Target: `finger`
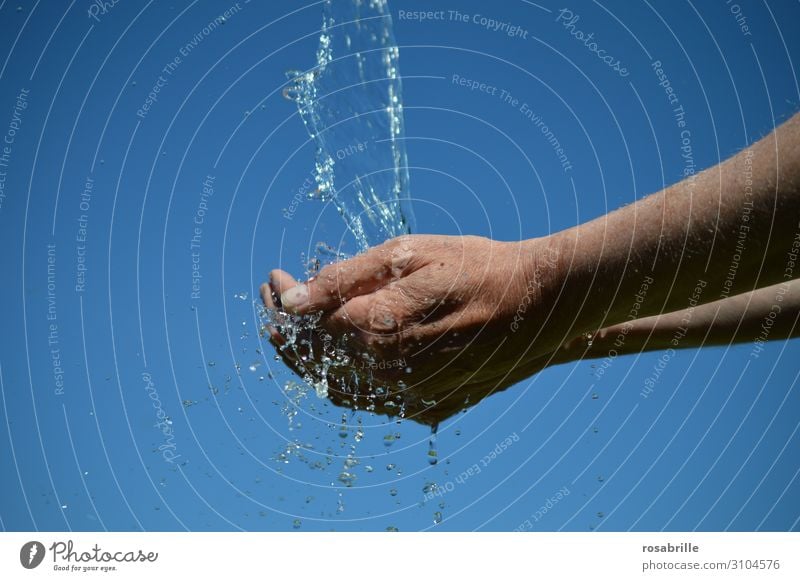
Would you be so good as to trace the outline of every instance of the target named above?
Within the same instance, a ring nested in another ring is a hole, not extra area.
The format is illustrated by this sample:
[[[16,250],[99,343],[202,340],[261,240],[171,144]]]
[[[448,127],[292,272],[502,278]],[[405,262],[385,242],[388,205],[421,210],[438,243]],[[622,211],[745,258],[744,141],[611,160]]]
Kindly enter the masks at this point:
[[[285,365],[299,376],[303,377],[308,373],[305,364],[300,360],[300,356],[297,352],[297,348],[291,349],[283,348],[287,341],[274,326],[268,324],[267,329],[270,335],[270,341],[276,349],[276,353],[280,356]],[[266,308],[277,311],[278,307],[275,303],[275,297],[279,296],[276,292],[271,284],[264,283],[260,288],[260,293],[263,301]],[[271,281],[277,277],[271,276]]]
[[[271,287],[268,283],[263,283],[260,288],[260,294],[263,303],[266,309],[274,312],[278,310],[277,306],[275,303],[275,294]],[[266,329],[270,336],[270,341],[277,347],[286,343],[284,339],[273,325],[267,324]]]
[[[262,284],[260,288],[260,292],[262,300],[266,308],[276,312],[281,310],[280,296],[283,291],[296,285],[297,281],[287,273],[281,270],[275,269],[270,274],[270,282]],[[276,328],[272,324],[267,326],[272,342],[278,346],[283,345],[285,340]]]
[[[281,300],[283,306],[286,310],[300,314],[318,311],[328,311],[339,308],[342,304],[356,297],[371,293],[395,279],[401,278],[419,266],[409,241],[404,236],[387,242],[351,259],[324,267],[317,276],[282,293]]]
[[[282,306],[280,303],[280,296],[288,290],[298,285],[298,281],[285,271],[279,269],[275,269],[270,272],[270,286],[278,299],[277,306]]]

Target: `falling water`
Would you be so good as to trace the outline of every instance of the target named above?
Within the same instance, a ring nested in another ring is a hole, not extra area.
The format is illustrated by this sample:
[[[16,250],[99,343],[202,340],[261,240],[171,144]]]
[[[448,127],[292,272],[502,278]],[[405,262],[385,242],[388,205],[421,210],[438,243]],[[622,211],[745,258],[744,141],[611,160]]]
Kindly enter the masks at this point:
[[[316,188],[308,194],[310,198],[334,204],[354,238],[360,252],[391,238],[410,232],[412,219],[403,123],[402,88],[398,65],[399,53],[393,34],[391,18],[386,0],[327,0],[324,4],[322,24],[315,65],[306,71],[289,71],[284,96],[294,101],[310,137],[316,146],[315,161]],[[348,388],[380,397],[380,386],[368,385],[371,381],[347,370],[353,363],[348,355],[344,337],[327,338],[323,352],[313,353],[312,341],[306,338],[320,332],[315,319],[278,312],[265,314],[264,323],[277,327],[287,341],[282,350],[300,362],[299,372],[322,399],[328,395],[328,372],[337,368],[349,376]],[[308,260],[308,274],[312,275],[323,265],[347,257],[341,251],[323,243],[318,243],[313,257]],[[395,404],[401,411],[404,407],[401,401]]]
[[[308,134],[316,147],[314,161],[315,186],[307,198],[334,205],[355,240],[357,252],[362,252],[391,238],[412,232],[413,220],[409,191],[409,178],[405,145],[401,80],[398,67],[399,53],[386,0],[326,0],[315,65],[308,70],[287,72],[288,82],[283,96],[295,102]],[[263,313],[262,324],[275,326],[286,340],[282,348],[284,354],[300,364],[294,366],[308,386],[321,398],[328,397],[328,371],[336,371],[339,377],[350,377],[349,387],[369,400],[394,404],[401,418],[405,407],[403,401],[388,402],[389,389],[348,370],[353,367],[344,337],[330,338],[315,343],[307,338],[323,332],[317,325],[318,317],[298,317],[279,310]],[[343,415],[338,431],[348,448],[337,481],[344,489],[354,486],[360,468],[372,473],[372,466],[359,466],[355,448],[365,435],[360,422],[348,426],[347,415]],[[320,241],[307,261],[307,275],[315,274],[321,266],[349,257],[341,250]],[[301,454],[303,449],[299,442],[292,442],[278,459]],[[431,437],[427,458],[432,466],[438,461],[434,431]],[[290,381],[288,397],[306,394]],[[286,408],[291,428],[295,412],[294,402]],[[397,433],[384,438],[388,447],[401,435]],[[337,513],[345,509],[340,490]],[[373,410],[376,406],[368,404],[361,409]],[[395,464],[388,464],[386,470],[395,471]]]
[[[290,82],[283,95],[295,101],[308,133],[316,146],[315,167],[316,188],[308,197],[334,203],[358,245],[358,251],[363,251],[390,238],[410,232],[413,216],[410,205],[409,182],[404,136],[402,88],[398,65],[399,53],[386,0],[361,0],[337,1],[327,0],[324,5],[323,19],[315,66],[306,71],[288,71]]]

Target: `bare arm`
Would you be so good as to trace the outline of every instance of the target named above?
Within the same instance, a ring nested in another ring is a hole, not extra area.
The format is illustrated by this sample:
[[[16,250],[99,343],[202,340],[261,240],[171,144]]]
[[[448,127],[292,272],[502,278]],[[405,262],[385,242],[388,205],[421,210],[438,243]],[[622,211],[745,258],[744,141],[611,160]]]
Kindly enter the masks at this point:
[[[566,343],[555,359],[559,362],[571,361],[577,358],[602,358],[656,350],[728,345],[738,343],[752,343],[754,357],[759,354],[765,341],[793,338],[800,335],[800,281],[794,280],[678,311],[628,321],[602,329],[596,333]]]
[[[553,313],[571,313],[571,323],[557,325],[571,336],[625,321],[632,307],[637,306],[639,318],[686,308],[694,297],[699,305],[791,279],[800,275],[800,265],[795,265],[800,237],[800,115],[795,115],[775,132],[721,164],[636,203],[545,239],[549,252],[557,254],[557,266],[545,277],[545,303],[553,305]],[[695,298],[698,285],[705,285]]]
[[[800,114],[772,134],[722,164],[631,205],[587,223],[547,237],[519,242],[499,242],[468,236],[406,236],[393,239],[350,260],[327,266],[313,279],[300,283],[281,271],[273,271],[270,284],[261,287],[266,307],[300,316],[318,313],[319,329],[343,342],[332,358],[370,362],[366,381],[347,364],[329,369],[299,349],[287,350],[278,327],[268,331],[286,359],[304,376],[327,375],[332,398],[392,414],[401,400],[407,417],[432,425],[494,392],[507,387],[570,354],[563,344],[584,333],[625,323],[634,309],[636,321],[624,345],[627,352],[666,346],[685,308],[694,306],[693,321],[682,344],[711,344],[751,337],[773,304],[769,294],[738,295],[799,277],[800,267],[795,265],[800,244]],[[769,338],[793,332],[792,312],[797,302],[793,286],[786,311]],[[601,355],[612,330],[593,343],[589,356]],[[326,342],[310,336],[306,342],[319,354]]]

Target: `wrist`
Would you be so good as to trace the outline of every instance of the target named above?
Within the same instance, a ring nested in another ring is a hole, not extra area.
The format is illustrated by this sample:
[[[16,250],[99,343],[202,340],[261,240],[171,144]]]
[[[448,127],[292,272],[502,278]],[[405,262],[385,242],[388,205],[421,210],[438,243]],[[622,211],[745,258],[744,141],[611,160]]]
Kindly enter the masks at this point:
[[[592,302],[587,298],[593,282],[594,268],[584,266],[579,258],[586,259],[578,251],[577,228],[572,228],[548,236],[528,241],[531,259],[528,276],[538,283],[543,314],[548,319],[546,323],[549,329],[561,336],[564,341],[597,329],[601,319],[592,316]]]
[[[517,284],[521,289],[521,293],[531,298],[535,305],[519,325],[525,329],[523,334],[531,340],[550,343],[554,341],[562,343],[579,333],[571,333],[575,310],[571,308],[564,310],[565,305],[571,303],[565,293],[564,285],[569,266],[564,268],[564,252],[563,241],[558,235],[550,235],[520,242],[522,254],[525,258],[521,282]]]

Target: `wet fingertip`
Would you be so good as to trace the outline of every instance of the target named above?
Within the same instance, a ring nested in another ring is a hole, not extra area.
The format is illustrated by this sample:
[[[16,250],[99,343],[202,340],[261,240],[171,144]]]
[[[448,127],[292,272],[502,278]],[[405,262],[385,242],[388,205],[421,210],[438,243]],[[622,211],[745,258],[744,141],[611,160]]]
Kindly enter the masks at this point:
[[[273,326],[269,326],[267,330],[268,330],[270,337],[270,341],[274,344],[281,347],[285,342],[284,338],[280,334]]]
[[[287,308],[293,311],[298,311],[309,302],[309,297],[310,295],[308,286],[305,284],[300,284],[282,293],[280,300]]]
[[[267,297],[270,296],[271,288],[269,284],[265,282],[260,285],[259,289],[259,293],[263,303],[267,306]]]

